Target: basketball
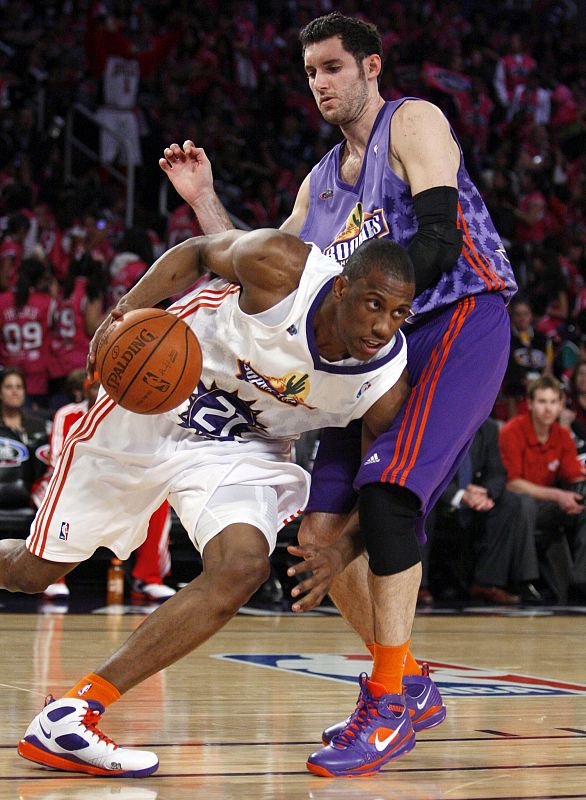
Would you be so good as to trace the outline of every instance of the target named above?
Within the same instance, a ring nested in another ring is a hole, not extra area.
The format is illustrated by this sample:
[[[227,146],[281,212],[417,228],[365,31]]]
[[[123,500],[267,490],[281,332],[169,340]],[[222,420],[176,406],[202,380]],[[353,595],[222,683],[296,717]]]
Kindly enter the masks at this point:
[[[127,410],[142,414],[157,414],[173,409],[189,397],[198,382],[202,367],[202,353],[197,337],[185,322],[175,315],[161,309],[148,308],[127,312],[123,318],[112,323],[101,339],[96,359],[96,366],[102,386],[113,400]]]

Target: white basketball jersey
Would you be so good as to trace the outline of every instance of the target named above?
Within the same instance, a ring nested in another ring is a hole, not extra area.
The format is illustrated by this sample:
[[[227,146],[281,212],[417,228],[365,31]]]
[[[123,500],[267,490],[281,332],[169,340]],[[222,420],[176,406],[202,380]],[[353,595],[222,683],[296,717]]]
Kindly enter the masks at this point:
[[[112,56],[108,56],[103,78],[104,100],[106,105],[121,109],[130,109],[135,108],[140,78],[140,69],[138,60]]]
[[[331,290],[334,277],[341,272],[341,267],[313,245],[298,290],[268,313],[285,308],[280,321],[267,324],[266,314],[248,315],[239,308],[240,286],[217,278],[183,298],[170,310],[182,318],[192,327],[200,342],[203,354],[203,371],[197,388],[188,401],[170,413],[180,425],[205,438],[219,440],[262,438],[297,438],[301,432],[324,427],[344,427],[353,419],[361,417],[398,379],[406,365],[407,351],[405,339],[401,331],[370,361],[364,362],[351,358],[336,362],[325,361],[318,353],[314,333],[314,316],[320,305]]]

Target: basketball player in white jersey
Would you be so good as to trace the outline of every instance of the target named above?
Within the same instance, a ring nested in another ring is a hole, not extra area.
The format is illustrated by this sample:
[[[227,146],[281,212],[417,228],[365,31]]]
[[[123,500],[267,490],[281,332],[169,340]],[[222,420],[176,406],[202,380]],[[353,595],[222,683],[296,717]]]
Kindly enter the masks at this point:
[[[95,672],[89,673],[60,700],[51,700],[30,725],[18,749],[23,757],[56,769],[114,776],[147,776],[158,768],[156,754],[116,746],[95,727],[104,708],[138,683],[192,651],[226,623],[266,579],[278,529],[301,511],[308,497],[309,475],[290,460],[290,441],[304,431],[363,419],[365,448],[387,426],[408,395],[405,339],[399,328],[408,315],[414,292],[413,267],[405,251],[393,241],[375,240],[358,249],[343,269],[317,249],[284,232],[265,230],[247,233],[237,231],[190,239],[166,252],[121,301],[95,335],[90,360],[92,367],[97,344],[109,321],[134,308],[149,307],[186,290],[206,269],[221,276],[183,298],[172,310],[192,327],[203,345],[203,372],[191,398],[173,411],[151,417],[126,412],[103,393],[89,412],[72,429],[26,543],[16,540],[0,541],[0,585],[12,591],[39,592],[104,545],[123,560],[143,541],[150,514],[168,498],[202,557],[204,572],[162,606]],[[410,740],[414,736],[403,697],[397,694],[388,726],[394,727]]]

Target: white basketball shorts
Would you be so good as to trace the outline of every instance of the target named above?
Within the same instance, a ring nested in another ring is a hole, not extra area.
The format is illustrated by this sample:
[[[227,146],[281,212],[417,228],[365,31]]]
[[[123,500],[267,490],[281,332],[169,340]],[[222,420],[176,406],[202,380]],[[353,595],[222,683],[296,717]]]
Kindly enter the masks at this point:
[[[99,546],[107,547],[123,560],[145,540],[150,516],[165,499],[169,500],[192,541],[200,549],[227,525],[239,522],[254,524],[263,532],[273,550],[278,529],[298,515],[307,503],[310,476],[300,467],[290,461],[290,442],[268,440],[236,441],[212,441],[201,438],[179,425],[168,415],[140,415],[125,411],[103,393],[96,403],[71,429],[43,501],[32,524],[26,545],[30,552],[49,561],[76,563],[89,558]],[[272,487],[275,493],[254,491],[263,487]],[[233,487],[248,487],[244,493]]]

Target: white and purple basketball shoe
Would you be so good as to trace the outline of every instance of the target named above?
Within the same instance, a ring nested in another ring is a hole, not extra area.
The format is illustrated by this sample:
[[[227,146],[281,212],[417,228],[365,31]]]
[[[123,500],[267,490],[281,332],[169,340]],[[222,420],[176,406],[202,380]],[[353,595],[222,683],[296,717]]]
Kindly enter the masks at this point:
[[[56,770],[87,773],[96,776],[121,777],[145,777],[155,772],[159,765],[157,756],[151,752],[120,747],[96,728],[105,709],[98,702],[67,697],[55,700],[49,695],[44,710],[33,719],[18,747],[19,756]]]

